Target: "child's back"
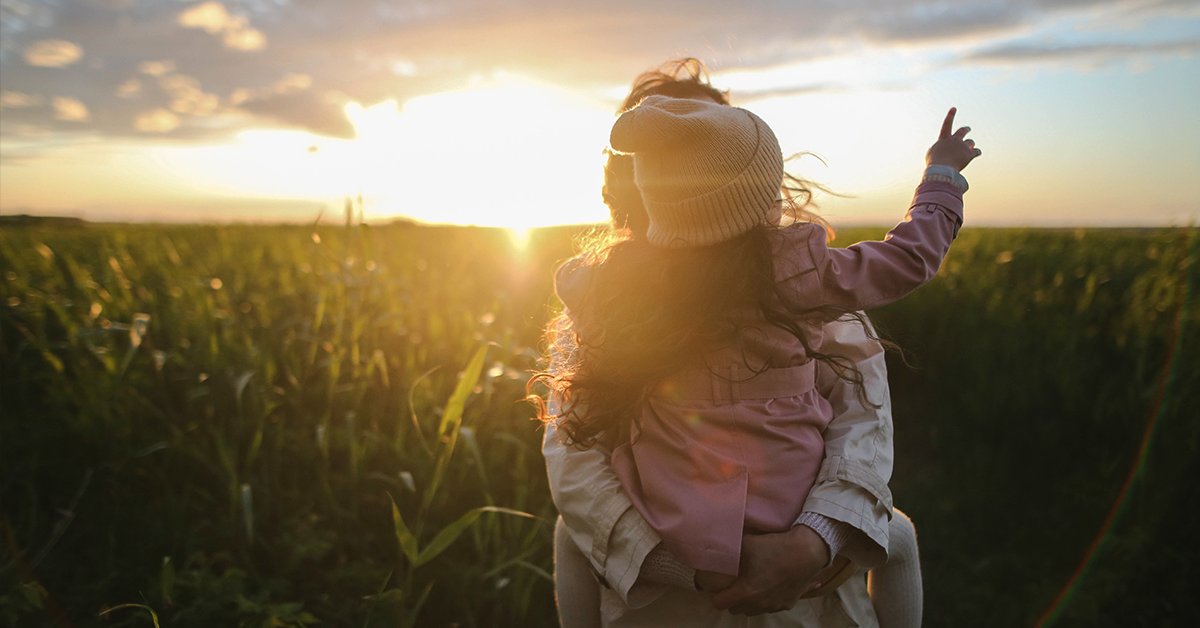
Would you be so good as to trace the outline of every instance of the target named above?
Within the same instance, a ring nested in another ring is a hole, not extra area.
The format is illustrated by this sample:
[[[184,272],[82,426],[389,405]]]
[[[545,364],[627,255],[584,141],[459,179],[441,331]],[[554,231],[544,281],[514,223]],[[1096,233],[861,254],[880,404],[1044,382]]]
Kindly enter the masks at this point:
[[[922,183],[907,217],[883,242],[864,243],[845,249],[828,249],[824,228],[803,222],[779,229],[760,229],[779,220],[778,192],[782,178],[782,160],[776,139],[766,124],[746,111],[708,103],[652,97],[622,116],[613,129],[612,146],[634,154],[637,178],[650,218],[649,243],[657,247],[686,249],[716,245],[756,230],[772,261],[771,303],[744,303],[731,318],[738,332],[696,349],[692,360],[664,378],[638,408],[629,441],[614,450],[612,464],[636,506],[674,555],[693,568],[736,575],[743,532],[784,532],[794,525],[822,463],[823,431],[832,417],[830,406],[816,386],[817,358],[830,362],[823,349],[823,322],[842,314],[891,303],[934,276],[962,221],[962,191],[945,180]],[[563,267],[557,276],[558,295],[579,321],[580,339],[604,355],[606,341],[622,329],[592,329],[593,314],[613,300],[613,294],[598,294],[596,277],[611,260],[590,263],[577,259]],[[767,312],[787,313],[787,321],[767,321]]]

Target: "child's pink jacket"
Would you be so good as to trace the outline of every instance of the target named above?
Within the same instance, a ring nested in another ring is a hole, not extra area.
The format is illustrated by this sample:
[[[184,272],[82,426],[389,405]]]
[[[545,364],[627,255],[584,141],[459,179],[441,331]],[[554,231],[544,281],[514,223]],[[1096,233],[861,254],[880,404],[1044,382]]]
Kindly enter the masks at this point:
[[[663,381],[643,409],[630,441],[613,450],[612,465],[634,504],[676,557],[694,568],[736,575],[743,532],[781,532],[793,527],[822,463],[824,429],[832,418],[830,405],[815,387],[816,364],[792,334],[760,322],[743,335],[740,347],[706,353],[703,364]],[[827,248],[824,229],[814,224],[797,224],[778,230],[774,244],[777,280],[789,305],[800,309],[829,304],[852,312],[895,302],[935,276],[962,222],[962,192],[950,182],[922,182],[904,222],[892,229],[883,241],[863,242],[844,249]],[[588,267],[570,262],[557,273],[556,290],[567,307],[580,303],[588,289]],[[820,321],[804,326],[809,345],[819,352],[823,340]]]

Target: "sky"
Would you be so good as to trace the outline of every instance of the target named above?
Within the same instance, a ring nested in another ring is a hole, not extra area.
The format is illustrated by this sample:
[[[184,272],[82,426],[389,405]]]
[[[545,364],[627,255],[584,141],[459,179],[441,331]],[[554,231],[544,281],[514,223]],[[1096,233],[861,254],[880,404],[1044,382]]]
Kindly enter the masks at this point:
[[[365,219],[526,227],[603,221],[607,215],[599,193],[603,153],[614,116],[635,75],[669,60],[692,55],[707,64],[713,83],[772,125],[786,154],[809,151],[819,155],[790,162],[790,169],[839,193],[819,197],[820,212],[836,224],[890,224],[902,219],[943,116],[952,105],[984,154],[967,168],[966,224],[988,226],[1168,226],[1200,223],[1200,0],[789,0],[606,0],[0,0],[0,214],[67,215],[98,221],[207,222],[306,222],[342,219],[345,198],[360,199]]]

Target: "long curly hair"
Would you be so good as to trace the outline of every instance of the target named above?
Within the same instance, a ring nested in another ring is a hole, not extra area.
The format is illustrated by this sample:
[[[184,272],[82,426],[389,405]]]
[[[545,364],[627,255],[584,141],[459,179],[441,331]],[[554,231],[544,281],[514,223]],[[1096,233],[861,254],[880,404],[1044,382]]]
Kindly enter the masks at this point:
[[[530,378],[529,390],[542,383],[558,401],[558,412],[552,414],[539,395],[531,395],[542,421],[555,421],[561,439],[577,448],[588,448],[601,441],[611,445],[626,440],[640,408],[660,381],[682,369],[703,364],[703,354],[716,348],[738,346],[747,330],[765,323],[788,332],[802,344],[808,356],[829,365],[837,375],[854,384],[863,398],[863,377],[851,360],[815,351],[804,331],[805,324],[850,316],[864,322],[862,315],[820,304],[805,308],[788,306],[778,290],[770,231],[778,226],[763,225],[731,240],[706,247],[668,250],[650,245],[645,236],[649,221],[634,180],[632,157],[610,152],[605,170],[604,197],[613,219],[613,229],[590,239],[577,261],[589,275],[588,291],[547,325],[545,337],[550,365]],[[622,112],[651,94],[706,99],[728,105],[727,93],[712,87],[702,62],[690,58],[672,62],[637,77]],[[833,230],[813,212],[813,190],[825,189],[802,179],[786,175],[782,187],[784,225],[796,222],[818,222],[833,238]]]

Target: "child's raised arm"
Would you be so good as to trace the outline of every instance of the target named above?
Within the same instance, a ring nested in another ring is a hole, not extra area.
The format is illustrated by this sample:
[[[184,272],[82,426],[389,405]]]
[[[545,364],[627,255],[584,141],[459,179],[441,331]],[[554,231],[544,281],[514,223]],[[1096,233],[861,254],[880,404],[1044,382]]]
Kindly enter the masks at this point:
[[[967,136],[969,126],[952,131],[956,109],[951,108],[943,121],[938,139],[927,153],[927,169],[904,221],[891,230],[883,241],[862,242],[843,249],[827,248],[824,230],[815,224],[806,225],[795,231],[783,230],[776,253],[776,279],[783,289],[782,297],[787,305],[801,309],[824,305],[840,307],[850,311],[881,306],[899,299],[929,280],[936,274],[962,222],[962,196],[968,185],[959,171],[982,153]]]

